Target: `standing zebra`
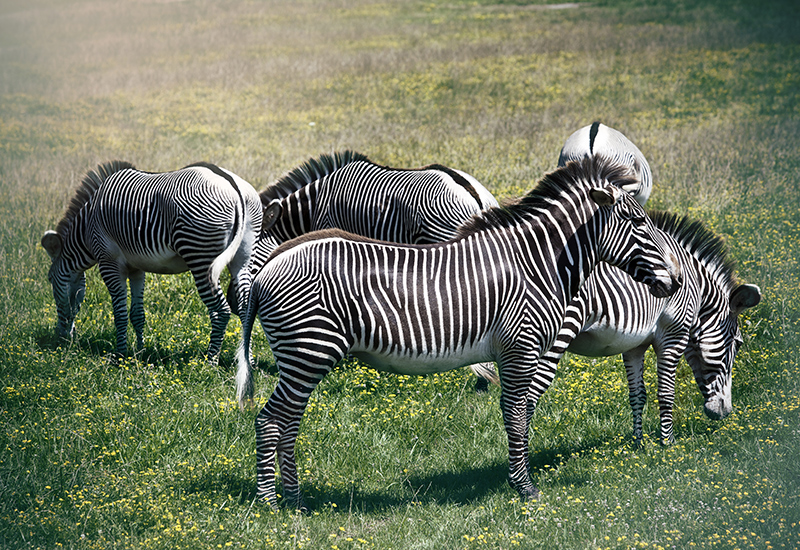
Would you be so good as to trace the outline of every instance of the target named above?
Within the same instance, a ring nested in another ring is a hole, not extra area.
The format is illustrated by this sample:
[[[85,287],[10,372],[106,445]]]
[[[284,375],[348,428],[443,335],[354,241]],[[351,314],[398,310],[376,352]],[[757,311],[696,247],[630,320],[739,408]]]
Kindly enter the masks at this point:
[[[469,174],[436,164],[417,169],[397,169],[374,164],[364,155],[348,150],[309,160],[286,174],[259,194],[266,213],[263,232],[255,247],[251,272],[255,278],[273,250],[282,243],[316,230],[339,229],[362,236],[389,242],[411,244],[430,244],[451,239],[456,235],[459,227],[481,211],[498,206],[498,202],[484,186]],[[498,382],[493,365],[489,363],[469,366],[478,377],[478,389],[485,392],[489,382]],[[233,303],[230,287],[228,302]]]
[[[466,173],[436,164],[417,169],[396,169],[375,164],[362,154],[347,150],[309,160],[286,174],[259,194],[270,216],[271,228],[265,223],[264,233],[256,245],[253,261],[254,274],[264,265],[270,253],[282,243],[315,230],[339,229],[362,236],[395,243],[428,244],[445,241],[455,236],[459,227],[473,216],[489,208],[498,206],[498,202],[482,184]]]
[[[528,473],[528,435],[527,398],[540,353],[548,349],[557,335],[568,303],[599,260],[616,264],[660,296],[671,295],[679,285],[676,264],[639,204],[616,186],[632,183],[625,169],[596,157],[570,164],[547,177],[516,205],[488,210],[462,228],[455,240],[433,245],[392,245],[333,230],[318,232],[286,243],[277,249],[254,282],[248,311],[243,318],[243,340],[237,359],[240,372],[250,369],[249,346],[254,319],[258,313],[281,374],[276,388],[255,420],[257,456],[257,491],[271,506],[276,504],[275,475],[276,453],[287,501],[303,506],[293,454],[300,421],[311,392],[340,359],[349,353],[382,371],[419,375],[449,370],[480,361],[497,361],[501,380],[501,406],[509,443],[509,483],[526,499],[538,495]],[[240,403],[251,399],[252,387],[239,386]]]
[[[197,164],[169,173],[148,173],[139,171],[127,162],[114,161],[88,173],[77,190],[66,213],[55,231],[46,231],[41,242],[52,261],[48,277],[52,285],[58,316],[57,335],[70,338],[74,333],[74,322],[85,293],[85,271],[96,264],[111,295],[116,327],[116,354],[124,355],[127,350],[127,278],[131,287],[131,322],[135,330],[138,349],[143,347],[144,312],[143,303],[145,272],[172,273],[191,271],[202,301],[208,308],[211,320],[211,335],[207,354],[213,361],[220,350],[230,311],[219,285],[220,272],[227,265],[236,284],[239,307],[244,308],[248,301],[251,282],[250,261],[252,247],[262,223],[262,208],[258,195],[251,185],[232,173],[210,164]]]
[[[672,412],[674,402],[676,368],[684,353],[705,401],[704,410],[709,419],[722,419],[731,412],[732,369],[736,353],[742,341],[737,319],[741,312],[758,304],[762,296],[757,285],[737,284],[723,241],[699,222],[663,212],[650,214],[655,226],[664,233],[670,250],[681,263],[684,283],[675,295],[664,298],[653,297],[644,286],[616,267],[601,263],[595,269],[567,308],[565,321],[551,349],[541,357],[529,398],[530,413],[554,378],[558,363],[565,351],[595,357],[622,354],[626,369],[630,403],[633,414],[633,439],[639,443],[642,438],[642,413],[646,400],[643,372],[645,351],[652,345],[657,357],[658,396],[661,422],[661,442],[674,442]]]
[[[581,159],[586,156],[601,155],[611,158],[615,162],[632,168],[638,181],[625,187],[643,207],[651,193],[653,181],[651,172],[648,162],[636,145],[620,132],[599,122],[595,122],[575,132],[565,141],[558,160],[558,166],[564,166],[567,162]]]

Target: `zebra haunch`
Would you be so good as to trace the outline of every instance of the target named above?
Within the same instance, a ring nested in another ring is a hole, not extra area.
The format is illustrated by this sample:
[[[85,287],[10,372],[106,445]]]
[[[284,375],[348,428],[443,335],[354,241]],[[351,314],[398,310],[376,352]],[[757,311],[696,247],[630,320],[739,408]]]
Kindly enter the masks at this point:
[[[116,328],[116,354],[124,355],[127,351],[127,280],[131,288],[130,320],[136,333],[137,347],[142,348],[145,319],[143,303],[145,272],[166,273],[192,272],[201,299],[208,309],[211,321],[211,333],[207,356],[213,360],[219,352],[230,313],[230,309],[219,286],[220,273],[227,264],[235,283],[238,302],[242,308],[247,304],[252,277],[250,268],[251,252],[262,222],[262,207],[257,193],[250,184],[228,171],[210,164],[201,163],[168,173],[150,173],[138,171],[130,163],[115,161],[100,166],[85,176],[57,230],[45,232],[41,242],[52,261],[48,277],[52,285],[58,316],[57,335],[70,338],[74,333],[74,322],[85,293],[85,271],[96,264],[111,296]]]
[[[554,378],[558,363],[565,351],[595,357],[622,354],[629,388],[629,400],[633,415],[633,439],[639,443],[642,438],[642,412],[647,399],[643,378],[644,354],[651,345],[657,356],[658,395],[662,443],[674,442],[672,413],[675,397],[675,378],[679,360],[684,354],[693,372],[698,387],[705,400],[704,411],[709,418],[717,420],[726,417],[732,410],[732,378],[734,359],[742,340],[737,318],[742,311],[759,303],[762,294],[756,285],[737,284],[723,241],[699,222],[662,212],[649,213],[656,227],[665,234],[665,241],[683,267],[684,285],[669,298],[655,298],[640,284],[615,267],[600,263],[567,308],[565,321],[552,348],[542,356],[529,398],[531,411]]]
[[[332,230],[312,234],[279,246],[254,282],[249,308],[243,319],[243,341],[237,358],[239,370],[250,370],[249,345],[254,321],[258,313],[280,372],[278,384],[255,421],[257,460],[257,495],[276,506],[275,463],[279,463],[286,501],[303,508],[294,455],[294,449],[301,419],[311,393],[323,377],[349,353],[378,369],[403,374],[422,374],[445,371],[480,361],[497,361],[501,383],[501,407],[509,445],[509,482],[524,499],[538,495],[528,472],[528,432],[527,399],[540,354],[551,346],[563,321],[565,309],[595,265],[602,260],[617,265],[660,296],[670,295],[680,287],[677,264],[640,206],[618,186],[632,183],[625,169],[597,157],[570,164],[545,178],[517,204],[488,210],[461,229],[456,239],[436,245],[391,245]]]
[[[637,181],[625,187],[631,193],[640,205],[644,206],[651,194],[653,183],[652,173],[647,160],[635,144],[628,139],[624,134],[599,122],[594,123],[579,129],[568,137],[563,146],[558,161],[558,166],[563,166],[568,162],[578,160],[588,156],[601,155],[606,157],[617,163],[630,167],[637,177]]]

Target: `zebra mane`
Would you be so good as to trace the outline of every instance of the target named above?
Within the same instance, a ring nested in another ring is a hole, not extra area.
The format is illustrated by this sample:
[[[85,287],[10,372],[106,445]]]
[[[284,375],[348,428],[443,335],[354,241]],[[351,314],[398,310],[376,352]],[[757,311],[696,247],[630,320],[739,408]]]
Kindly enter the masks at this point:
[[[635,184],[638,180],[626,166],[618,164],[603,156],[597,155],[570,162],[553,172],[548,174],[525,196],[502,205],[485,210],[475,216],[460,227],[456,238],[461,238],[482,230],[498,227],[512,227],[531,212],[547,206],[550,201],[557,199],[565,193],[579,185],[589,185],[607,181],[621,188],[627,185]]]
[[[365,155],[351,150],[346,150],[341,152],[335,152],[331,154],[323,154],[316,158],[310,159],[286,173],[260,193],[262,203],[266,204],[275,199],[281,199],[351,163],[359,161],[370,161]]]
[[[73,197],[63,217],[57,226],[56,231],[58,234],[63,236],[82,208],[90,201],[97,191],[109,177],[115,173],[125,169],[134,169],[133,164],[123,161],[115,160],[110,162],[99,164],[96,170],[90,170],[84,177],[81,183],[76,189]]]
[[[723,288],[730,291],[735,285],[735,263],[729,255],[727,247],[723,239],[711,231],[702,221],[689,219],[689,217],[661,211],[647,211],[648,215],[658,228],[671,236],[697,260],[710,271],[712,275]]]

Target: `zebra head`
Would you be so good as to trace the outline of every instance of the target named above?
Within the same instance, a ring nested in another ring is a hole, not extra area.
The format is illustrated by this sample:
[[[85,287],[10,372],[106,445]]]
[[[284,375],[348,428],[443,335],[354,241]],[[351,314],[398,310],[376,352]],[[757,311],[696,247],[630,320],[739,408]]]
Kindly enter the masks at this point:
[[[716,420],[724,419],[732,410],[732,373],[735,356],[743,340],[738,323],[738,317],[741,312],[758,304],[762,298],[759,286],[744,284],[735,287],[729,296],[722,293],[706,298],[706,303],[700,311],[685,354],[687,361],[692,369],[699,388],[705,400],[704,411],[709,418]]]
[[[64,243],[61,235],[54,231],[47,231],[42,238],[41,243],[50,257],[52,262],[48,275],[48,279],[51,283],[57,310],[58,319],[56,329],[57,336],[61,338],[71,338],[74,334],[75,328],[74,321],[78,313],[85,294],[86,283],[84,271],[71,268],[63,253]]]
[[[603,209],[610,209],[609,221],[602,231],[599,243],[600,259],[621,269],[627,273],[635,280],[648,286],[650,292],[654,297],[662,298],[670,296],[678,290],[682,284],[682,272],[677,258],[671,251],[661,231],[657,229],[636,200],[627,192],[611,182],[603,187],[590,189],[590,197]]]

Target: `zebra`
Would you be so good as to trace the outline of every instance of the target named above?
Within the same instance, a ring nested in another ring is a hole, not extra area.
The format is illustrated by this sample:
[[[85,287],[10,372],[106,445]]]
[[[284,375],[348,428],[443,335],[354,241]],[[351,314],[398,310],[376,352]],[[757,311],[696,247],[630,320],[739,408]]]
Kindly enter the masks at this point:
[[[271,253],[282,243],[316,230],[337,228],[362,236],[390,242],[412,244],[431,244],[451,239],[456,235],[459,227],[481,211],[500,205],[493,195],[475,178],[467,173],[438,164],[432,164],[416,169],[398,169],[375,164],[364,155],[350,149],[310,159],[288,172],[259,194],[265,209],[265,220],[254,250],[251,272],[254,278]],[[489,383],[499,383],[493,365],[488,363],[469,366],[478,378],[477,391],[487,391]],[[228,288],[228,300],[233,310],[232,287]]]
[[[563,145],[558,161],[558,166],[564,166],[567,162],[598,154],[611,158],[616,162],[631,167],[637,177],[637,181],[626,188],[643,207],[651,194],[653,180],[651,170],[646,159],[636,145],[620,132],[599,122],[584,127],[570,135]]]
[[[395,243],[430,244],[451,239],[462,224],[481,211],[498,206],[497,199],[476,179],[467,173],[435,163],[418,169],[398,169],[375,164],[361,153],[346,150],[310,159],[284,175],[260,193],[266,216],[262,234],[255,247],[252,266],[253,276],[265,264],[270,253],[282,243],[315,230],[338,228],[358,235]]]
[[[530,414],[541,396],[553,380],[558,363],[565,351],[595,357],[622,354],[629,388],[629,401],[633,415],[633,438],[636,445],[642,442],[642,414],[646,399],[643,373],[645,352],[652,345],[657,357],[658,396],[660,415],[660,440],[662,444],[674,443],[672,410],[674,402],[676,369],[681,356],[685,356],[705,401],[704,411],[709,418],[716,420],[726,417],[732,410],[732,372],[735,356],[743,339],[736,319],[742,311],[757,305],[762,297],[759,286],[750,284],[736,284],[734,266],[721,239],[700,222],[665,212],[648,212],[656,228],[664,233],[669,249],[681,263],[684,283],[672,297],[656,298],[647,292],[647,287],[633,280],[618,268],[602,263],[597,266],[567,308],[564,323],[551,349],[541,357],[529,397]]]
[[[149,173],[136,170],[131,164],[123,161],[112,161],[88,172],[79,186],[63,218],[54,230],[46,231],[40,242],[52,260],[48,276],[56,303],[58,318],[56,332],[59,337],[71,338],[75,331],[75,320],[85,293],[85,271],[96,264],[112,298],[116,332],[116,354],[123,357],[127,352],[127,278],[131,288],[130,319],[136,334],[137,349],[142,349],[145,317],[143,303],[145,272],[164,273],[191,272],[211,319],[211,334],[207,354],[213,362],[220,350],[231,311],[219,286],[220,271],[227,265],[236,284],[239,306],[243,308],[247,303],[252,276],[250,271],[251,251],[262,222],[263,210],[257,193],[250,184],[229,171],[207,163],[198,163],[173,172]]]
[[[525,499],[539,495],[528,474],[527,394],[541,351],[549,349],[560,328],[566,306],[599,260],[618,265],[660,297],[674,293],[680,284],[680,269],[639,204],[618,186],[631,184],[627,170],[598,156],[571,163],[544,178],[526,197],[507,207],[489,209],[466,224],[452,241],[429,245],[403,245],[380,242],[335,230],[316,232],[288,242],[276,249],[253,283],[248,312],[242,317],[242,340],[238,353],[237,394],[242,407],[250,402],[253,390],[250,373],[250,335],[258,313],[280,373],[276,388],[256,418],[257,495],[271,506],[276,506],[275,463],[277,454],[286,501],[303,509],[294,455],[300,421],[311,393],[322,378],[348,353],[381,371],[419,375],[445,371],[476,362],[492,360],[498,363],[502,390],[500,402],[509,443],[509,483]]]

